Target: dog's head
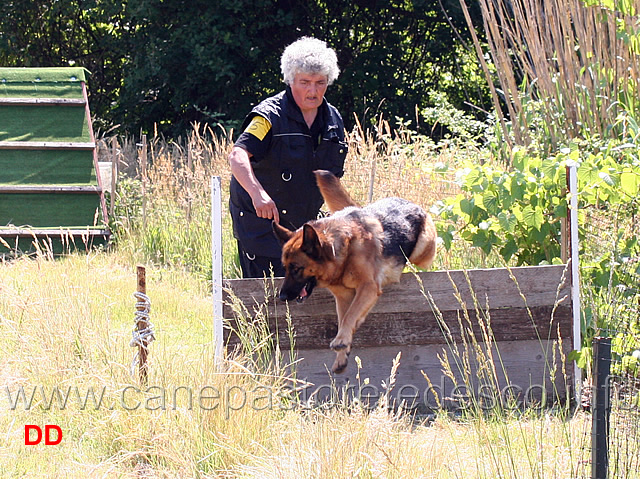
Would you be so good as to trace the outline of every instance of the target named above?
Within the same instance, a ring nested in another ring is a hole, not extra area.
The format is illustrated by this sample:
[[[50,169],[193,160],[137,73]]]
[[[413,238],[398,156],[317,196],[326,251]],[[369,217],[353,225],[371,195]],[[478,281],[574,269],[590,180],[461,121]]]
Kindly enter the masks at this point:
[[[321,240],[321,235],[311,224],[306,224],[301,228],[293,232],[273,222],[273,231],[283,247],[282,262],[285,268],[285,279],[280,291],[279,298],[283,300],[296,300],[301,302],[309,296],[317,284],[319,275],[322,271],[322,265],[326,260],[325,246]]]

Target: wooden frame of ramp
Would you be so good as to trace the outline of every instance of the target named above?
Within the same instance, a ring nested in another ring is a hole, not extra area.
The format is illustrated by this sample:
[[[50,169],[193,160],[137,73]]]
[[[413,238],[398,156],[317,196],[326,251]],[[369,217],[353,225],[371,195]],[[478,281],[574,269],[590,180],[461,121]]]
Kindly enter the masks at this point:
[[[318,289],[302,304],[285,304],[276,298],[282,278],[224,280],[224,341],[228,352],[242,347],[237,331],[255,321],[266,321],[268,330],[284,355],[291,349],[290,339],[293,329],[295,358],[294,372],[296,379],[305,381],[299,389],[301,400],[338,398],[346,394],[369,403],[377,403],[384,395],[398,406],[409,408],[438,408],[457,409],[467,407],[472,400],[484,407],[538,405],[569,398],[574,381],[574,371],[566,357],[573,348],[573,333],[571,291],[568,268],[564,265],[458,271],[403,273],[400,283],[388,286],[355,336],[349,366],[343,375],[329,373],[335,355],[327,346],[338,330],[334,299],[327,290]],[[389,391],[391,369],[400,352],[393,389]]]
[[[28,251],[33,249],[35,240],[43,241],[56,253],[74,247],[87,247],[108,241],[109,235],[107,209],[99,172],[96,144],[93,131],[86,84],[87,71],[77,67],[57,68],[0,68],[0,169],[2,173],[0,180],[0,253],[10,250]]]

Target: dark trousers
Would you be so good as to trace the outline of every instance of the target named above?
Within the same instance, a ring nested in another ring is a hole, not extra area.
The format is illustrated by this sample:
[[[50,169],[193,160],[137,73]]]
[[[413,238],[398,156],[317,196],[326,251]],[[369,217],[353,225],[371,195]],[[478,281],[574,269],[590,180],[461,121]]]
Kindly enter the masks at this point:
[[[239,241],[237,241],[239,260],[243,278],[258,278],[269,277],[273,274],[274,277],[285,277],[285,270],[281,262],[280,258],[274,258],[255,255],[252,255],[246,252]]]

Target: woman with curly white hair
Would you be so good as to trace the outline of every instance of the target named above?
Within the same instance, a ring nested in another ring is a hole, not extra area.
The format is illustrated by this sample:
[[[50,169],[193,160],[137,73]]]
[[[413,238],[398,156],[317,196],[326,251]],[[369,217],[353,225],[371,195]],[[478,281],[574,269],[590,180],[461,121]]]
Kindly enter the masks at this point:
[[[230,191],[230,207],[243,277],[284,276],[284,270],[280,262],[281,248],[272,231],[271,221],[275,221],[290,229],[294,230],[318,216],[323,200],[315,182],[313,170],[326,169],[342,177],[347,148],[342,117],[337,109],[327,102],[324,96],[328,87],[337,79],[339,72],[336,53],[322,41],[311,37],[303,37],[284,49],[281,59],[281,69],[286,86],[285,90],[263,101],[252,110],[243,123],[242,131],[229,156],[232,175]]]

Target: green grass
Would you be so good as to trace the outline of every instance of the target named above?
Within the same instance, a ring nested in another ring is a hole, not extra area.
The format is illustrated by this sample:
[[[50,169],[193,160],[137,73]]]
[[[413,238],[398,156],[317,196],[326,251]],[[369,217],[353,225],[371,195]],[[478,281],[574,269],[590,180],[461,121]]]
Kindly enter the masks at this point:
[[[575,478],[585,458],[590,418],[583,414],[568,417],[548,411],[500,418],[477,415],[455,419],[441,414],[428,424],[381,408],[369,412],[340,403],[330,410],[293,409],[278,400],[285,395],[285,379],[277,368],[251,373],[249,358],[235,357],[219,369],[214,360],[211,296],[202,279],[193,273],[161,267],[147,267],[147,286],[157,338],[150,346],[148,392],[129,371],[135,350],[129,346],[133,324],[135,269],[125,254],[104,253],[76,254],[53,261],[44,258],[20,259],[0,264],[0,373],[2,378],[1,407],[0,472],[1,477],[263,477],[295,478],[386,477],[489,478],[500,477]],[[59,424],[64,434],[59,446],[24,446],[25,424]],[[28,411],[21,401],[12,409],[16,394],[21,386],[29,397],[35,386],[35,400]],[[91,387],[97,394],[104,390],[104,404],[98,409],[92,401],[82,408],[82,402]],[[47,405],[56,387],[65,397],[72,390],[65,408],[56,400]],[[188,401],[187,390],[193,391],[193,404]]]

